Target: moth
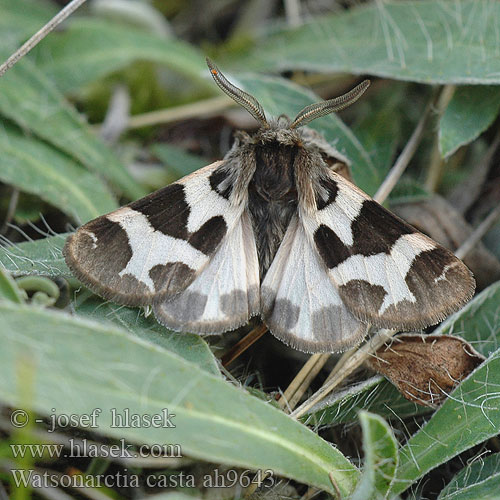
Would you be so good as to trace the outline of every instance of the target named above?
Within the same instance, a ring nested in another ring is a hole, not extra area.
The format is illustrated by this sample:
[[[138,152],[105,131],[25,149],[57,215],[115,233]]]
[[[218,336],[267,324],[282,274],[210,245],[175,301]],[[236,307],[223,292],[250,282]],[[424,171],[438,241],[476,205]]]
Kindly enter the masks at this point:
[[[206,334],[221,333],[243,325],[258,314],[273,334],[287,344],[306,352],[340,352],[360,342],[371,326],[412,331],[438,322],[470,300],[476,284],[468,268],[454,255],[382,207],[338,173],[349,161],[319,134],[305,126],[310,121],[346,107],[358,99],[370,84],[366,80],[341,97],[306,106],[293,121],[283,116],[275,120],[268,120],[259,101],[234,85],[207,59],[210,72],[219,88],[247,110],[261,125],[253,135],[239,132],[231,149],[223,158],[143,198],[85,224],[67,239],[64,249],[65,260],[75,276],[96,293],[109,300],[129,306],[151,306],[158,321],[172,330]]]

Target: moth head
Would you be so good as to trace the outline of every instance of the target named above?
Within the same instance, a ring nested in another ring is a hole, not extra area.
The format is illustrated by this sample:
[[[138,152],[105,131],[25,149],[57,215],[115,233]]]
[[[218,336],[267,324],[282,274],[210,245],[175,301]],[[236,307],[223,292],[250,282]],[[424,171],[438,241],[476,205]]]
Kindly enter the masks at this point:
[[[315,119],[331,113],[339,111],[349,106],[359,99],[364,92],[366,91],[370,84],[370,80],[364,80],[350,91],[336,98],[312,104],[307,106],[300,111],[293,121],[287,127],[291,129],[296,129],[305,125]],[[208,57],[206,61],[212,75],[217,85],[230,97],[245,108],[264,128],[271,128],[267,120],[263,108],[256,98],[232,84],[227,79]]]

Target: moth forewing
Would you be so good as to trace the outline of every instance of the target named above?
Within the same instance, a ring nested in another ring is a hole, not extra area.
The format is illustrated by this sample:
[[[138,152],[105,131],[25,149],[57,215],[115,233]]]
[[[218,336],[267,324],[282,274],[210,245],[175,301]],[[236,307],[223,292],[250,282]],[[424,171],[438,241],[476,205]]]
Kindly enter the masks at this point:
[[[315,214],[304,214],[304,223],[326,265],[330,277],[347,307],[360,320],[381,327],[405,330],[425,327],[438,322],[459,308],[473,296],[475,283],[471,273],[463,263],[450,252],[397,217],[339,175],[331,171],[330,202]]]
[[[219,333],[242,325],[257,313],[277,337],[298,349],[310,352],[341,351],[354,345],[366,335],[370,324],[398,329],[423,327],[438,321],[461,306],[473,293],[474,281],[468,269],[452,254],[383,208],[343,177],[349,162],[319,134],[301,125],[315,118],[354,102],[368,87],[367,80],[340,98],[307,107],[293,120],[268,121],[262,107],[255,98],[231,84],[210,61],[211,73],[219,87],[254,116],[261,126],[252,136],[240,131],[232,148],[224,158],[146,197],[86,224],[67,240],[64,253],[68,266],[85,285],[106,298],[126,305],[151,305],[158,320],[172,329],[200,333]]]
[[[194,333],[218,333],[236,328],[246,323],[250,317],[260,313],[259,280],[259,270],[257,253],[249,215],[245,212],[235,227],[224,239],[207,266],[183,292],[168,300],[159,296],[154,302],[154,314],[162,324],[176,331],[187,330]]]
[[[229,201],[231,189],[223,184],[231,174],[231,169],[224,160],[207,166],[174,183],[111,213],[100,217],[84,225],[68,238],[63,251],[67,263],[76,276],[92,290],[108,299],[127,305],[143,305],[152,304],[155,297],[171,298],[186,288],[206,265],[226,235],[239,222],[243,208],[243,203],[238,204]]]

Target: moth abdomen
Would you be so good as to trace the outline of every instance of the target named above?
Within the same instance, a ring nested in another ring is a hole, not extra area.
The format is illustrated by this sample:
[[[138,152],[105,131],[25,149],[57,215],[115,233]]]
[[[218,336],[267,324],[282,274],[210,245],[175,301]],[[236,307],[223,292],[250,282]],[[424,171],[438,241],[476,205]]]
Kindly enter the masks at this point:
[[[291,220],[293,216],[297,211],[297,202],[281,201],[272,201],[268,202],[249,191],[249,203],[248,207],[252,222],[253,231],[255,235],[261,280],[263,279],[279,247]]]

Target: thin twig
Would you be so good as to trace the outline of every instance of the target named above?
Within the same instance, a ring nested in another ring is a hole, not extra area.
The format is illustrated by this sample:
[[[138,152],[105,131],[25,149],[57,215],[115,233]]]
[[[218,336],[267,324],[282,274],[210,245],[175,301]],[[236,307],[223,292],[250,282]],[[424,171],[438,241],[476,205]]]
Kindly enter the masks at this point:
[[[298,373],[287,388],[278,402],[282,407],[286,407],[291,411],[294,409],[313,380],[330,357],[330,353],[316,354],[311,356]]]
[[[318,488],[313,487],[309,487],[306,492],[299,500],[310,500],[319,493],[320,489],[319,491]]]
[[[438,134],[435,138],[426,179],[425,186],[428,191],[433,192],[436,190],[441,178],[444,162],[440,151]],[[436,118],[439,119],[447,107],[455,91],[455,85],[444,85],[437,101],[435,110]]]
[[[243,491],[243,498],[247,498],[251,496],[263,483],[270,475],[269,473],[265,472],[260,475],[262,476],[258,478],[257,473],[252,480],[251,484]]]
[[[330,480],[336,492],[336,500],[340,500],[342,497],[339,487],[334,477],[333,472],[330,472],[329,475]]]
[[[267,331],[267,328],[263,323],[252,330],[244,337],[227,351],[221,358],[221,362],[224,367],[228,365],[233,361],[252,345],[264,335]]]
[[[325,381],[325,383],[329,381],[332,377],[336,375],[345,364],[350,357],[355,353],[358,348],[358,346],[355,347],[345,352],[337,362]]]
[[[0,77],[30,51],[46,36],[56,27],[78,8],[87,0],[73,0],[57,14],[25,43],[0,66]]]
[[[284,0],[284,7],[287,23],[292,28],[300,26],[302,23],[300,9],[300,4],[299,0]]]
[[[8,206],[7,212],[4,223],[0,231],[0,234],[4,234],[6,233],[13,218],[14,218],[18,203],[19,197],[20,192],[18,188],[14,187],[13,186],[11,195]]]
[[[428,167],[426,180],[424,186],[427,191],[431,193],[436,192],[441,180],[443,172],[443,167],[445,163],[443,157],[442,159],[441,152],[439,146],[439,140],[437,136],[436,137],[430,154],[429,163],[429,167]]]
[[[396,162],[377,191],[373,199],[380,203],[384,202],[404,172],[413,156],[421,140],[424,131],[425,125],[434,106],[435,98],[435,94],[429,101],[421,117],[410,138],[398,158]]]
[[[455,254],[458,258],[462,259],[474,248],[493,225],[500,217],[500,205],[492,210],[488,215],[480,224],[470,235],[462,244],[457,250]]]
[[[289,406],[288,403],[295,393],[299,387],[304,381],[307,377],[315,363],[318,361],[322,354],[313,354],[302,367],[299,372],[295,375],[294,379],[290,383],[278,401],[278,404],[282,407]]]
[[[500,129],[498,129],[493,140],[479,163],[469,175],[453,189],[447,198],[451,205],[462,214],[465,214],[467,211],[477,199],[490,170],[491,164],[497,150],[500,145]]]
[[[233,100],[224,95],[185,105],[168,108],[161,110],[141,114],[130,117],[127,124],[128,129],[134,129],[179,121],[202,116],[209,116],[214,115],[231,107],[236,103]]]
[[[388,339],[397,333],[395,330],[389,330],[381,329],[376,335],[357,350],[345,363],[341,372],[334,376],[327,382],[312,396],[296,410],[289,415],[297,419],[306,413],[317,403],[325,397],[337,387],[348,376],[356,369],[364,363],[367,358],[371,356],[373,352],[386,343]]]
[[[288,403],[290,410],[293,410],[299,402],[304,394],[320,371],[331,356],[330,352],[325,354],[321,354],[319,358],[316,362],[303,382],[297,389],[293,395],[290,399]]]

